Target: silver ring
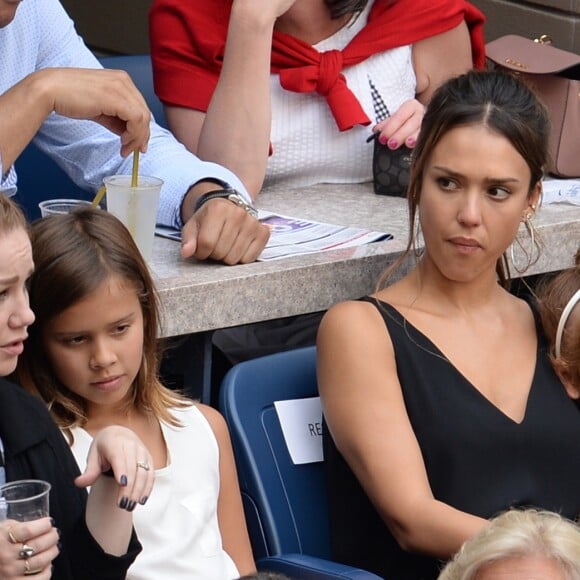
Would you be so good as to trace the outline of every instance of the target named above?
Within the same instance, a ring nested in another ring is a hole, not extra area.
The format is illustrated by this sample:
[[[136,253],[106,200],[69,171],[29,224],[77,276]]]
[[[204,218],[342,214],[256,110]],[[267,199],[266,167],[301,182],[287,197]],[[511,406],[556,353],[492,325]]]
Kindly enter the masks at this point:
[[[145,461],[138,461],[136,465],[137,465],[137,467],[142,469],[149,472],[150,468],[149,464]]]
[[[32,547],[25,543],[23,543],[21,548],[19,552],[19,558],[22,559],[27,559],[32,557],[35,555],[35,551]]]

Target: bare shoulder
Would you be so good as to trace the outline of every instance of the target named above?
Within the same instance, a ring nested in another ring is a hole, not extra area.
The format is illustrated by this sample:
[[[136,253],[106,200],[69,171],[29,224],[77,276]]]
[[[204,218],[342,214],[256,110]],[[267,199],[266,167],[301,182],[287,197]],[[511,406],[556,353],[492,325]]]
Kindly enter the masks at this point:
[[[207,405],[199,403],[195,403],[195,407],[200,411],[209,424],[220,445],[225,440],[229,440],[229,432],[225,420],[219,411]]]
[[[328,385],[332,385],[334,392],[338,391],[338,384],[349,384],[370,372],[385,373],[394,363],[393,348],[387,328],[380,312],[374,304],[364,301],[348,301],[336,305],[327,312],[320,325],[317,342],[317,364],[320,393],[324,394]]]
[[[319,359],[329,353],[334,354],[338,352],[345,356],[351,354],[355,355],[369,346],[380,344],[384,345],[390,343],[385,323],[379,311],[375,305],[366,301],[345,301],[330,308],[324,316],[320,325],[317,338],[318,355]]]
[[[323,317],[319,330],[319,339],[327,335],[351,335],[366,328],[368,323],[373,327],[377,326],[377,331],[380,326],[381,317],[376,307],[372,304],[366,301],[346,301],[337,304],[330,308]]]

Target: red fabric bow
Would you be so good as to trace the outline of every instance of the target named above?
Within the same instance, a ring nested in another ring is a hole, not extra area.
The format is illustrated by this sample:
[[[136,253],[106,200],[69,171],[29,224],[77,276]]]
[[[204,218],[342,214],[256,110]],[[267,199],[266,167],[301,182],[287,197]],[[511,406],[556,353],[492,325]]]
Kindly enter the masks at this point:
[[[415,0],[411,2],[403,0],[392,2],[385,0],[376,0],[370,12],[367,24],[342,51],[319,52],[310,45],[294,37],[274,31],[271,71],[279,74],[281,86],[287,90],[298,92],[316,92],[325,97],[340,130],[348,130],[357,124],[368,125],[370,121],[357,99],[348,87],[342,69],[359,63],[374,54],[397,47],[407,45],[454,28],[465,20],[470,31],[474,66],[483,68],[485,61],[485,47],[483,33],[484,16],[480,11],[464,0]]]
[[[320,53],[308,44],[289,35],[274,31],[272,46],[271,72],[279,75],[282,88],[297,92],[316,92],[325,97],[340,130],[347,130],[358,124],[368,125],[370,121],[355,96],[350,90],[341,71],[364,60],[373,54],[397,47],[407,45],[454,28],[465,19],[470,32],[474,65],[478,68],[485,66],[485,46],[483,34],[484,15],[465,0],[376,0],[370,12],[367,24],[343,50]],[[156,93],[164,103],[206,111],[218,81],[222,65],[232,0],[155,0],[150,15],[150,32]]]

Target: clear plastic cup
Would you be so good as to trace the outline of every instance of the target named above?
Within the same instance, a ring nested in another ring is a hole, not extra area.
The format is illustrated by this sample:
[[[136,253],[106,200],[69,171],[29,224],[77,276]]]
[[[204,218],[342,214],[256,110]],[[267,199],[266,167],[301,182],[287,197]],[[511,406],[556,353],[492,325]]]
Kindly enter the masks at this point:
[[[51,488],[51,484],[45,481],[39,480],[19,480],[0,485],[0,521],[8,519],[23,522],[34,520],[49,516],[49,493]]]
[[[50,215],[61,214],[66,214],[78,207],[87,207],[91,205],[90,201],[75,199],[52,199],[50,200],[46,200],[39,203],[39,207],[41,212],[41,217],[46,217]]]
[[[104,178],[106,190],[107,210],[114,215],[127,227],[143,256],[147,261],[151,258],[160,193],[163,182],[160,178],[138,175],[137,187],[131,187],[132,175],[116,175]]]

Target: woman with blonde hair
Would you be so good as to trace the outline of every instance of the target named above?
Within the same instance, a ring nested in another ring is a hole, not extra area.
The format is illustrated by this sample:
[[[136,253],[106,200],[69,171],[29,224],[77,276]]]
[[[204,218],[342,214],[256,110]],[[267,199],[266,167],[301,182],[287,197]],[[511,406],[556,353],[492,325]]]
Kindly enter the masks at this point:
[[[437,580],[498,580],[505,577],[511,580],[580,580],[580,527],[575,523],[553,512],[533,510],[510,510],[492,519],[480,533],[465,543],[452,561],[447,564]]]

